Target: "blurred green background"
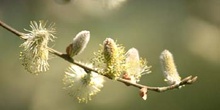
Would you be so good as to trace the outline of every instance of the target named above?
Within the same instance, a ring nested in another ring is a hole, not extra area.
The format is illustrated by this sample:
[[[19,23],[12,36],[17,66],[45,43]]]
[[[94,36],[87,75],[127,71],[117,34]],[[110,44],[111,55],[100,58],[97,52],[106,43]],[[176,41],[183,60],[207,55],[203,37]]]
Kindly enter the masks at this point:
[[[66,47],[72,40],[75,35],[82,30],[89,30],[91,33],[91,39],[86,49],[81,55],[76,57],[77,60],[88,62],[95,50],[99,49],[99,45],[107,36],[117,40],[121,44],[125,46],[127,50],[132,47],[138,48],[141,57],[146,58],[152,67],[152,73],[148,75],[143,76],[140,83],[152,86],[165,86],[159,60],[160,53],[165,49],[170,50],[174,55],[176,65],[181,76],[185,77],[189,75],[198,76],[199,78],[197,82],[191,86],[187,86],[179,90],[174,90],[161,93],[157,93],[149,91],[147,100],[143,101],[139,95],[139,90],[133,87],[128,87],[118,82],[106,79],[105,86],[100,93],[95,96],[88,104],[80,104],[67,94],[62,88],[62,80],[64,72],[69,65],[69,63],[55,56],[51,56],[50,65],[50,70],[37,76],[28,73],[21,64],[19,57],[19,53],[22,49],[18,47],[23,41],[11,33],[0,27],[0,100],[0,110],[103,110],[101,109],[110,110],[162,110],[193,110],[215,110],[220,109],[219,102],[220,96],[219,92],[220,88],[220,53],[220,0],[123,0],[74,0],[66,3],[62,3],[58,0],[0,0],[0,19],[20,31],[24,32],[23,28],[30,29],[29,22],[35,20],[45,20],[56,23],[57,39],[50,45],[57,50],[64,52]]]

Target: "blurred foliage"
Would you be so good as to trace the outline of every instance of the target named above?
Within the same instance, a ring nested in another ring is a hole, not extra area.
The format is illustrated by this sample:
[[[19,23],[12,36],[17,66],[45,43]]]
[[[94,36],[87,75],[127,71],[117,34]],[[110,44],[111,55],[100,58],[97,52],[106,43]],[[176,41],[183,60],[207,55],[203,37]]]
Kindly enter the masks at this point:
[[[131,0],[123,1],[121,5],[114,7],[111,7],[115,5],[105,5],[112,0],[106,0],[106,3],[101,0],[73,0],[67,3],[58,3],[57,0],[0,0],[0,19],[22,32],[24,28],[29,29],[29,22],[33,20],[45,20],[56,23],[57,37],[56,41],[51,46],[60,51],[65,52],[65,47],[71,42],[73,37],[80,31],[85,29],[91,31],[91,40],[81,56],[75,58],[83,61],[89,61],[94,52],[99,48],[99,44],[107,37],[112,37],[125,46],[127,50],[132,47],[138,48],[141,57],[146,58],[152,66],[152,73],[142,77],[141,83],[153,86],[161,86],[166,84],[163,80],[162,72],[159,61],[159,55],[164,49],[168,49],[173,53],[180,76],[197,75],[199,78],[198,82],[193,85],[181,89],[158,94],[159,93],[149,92],[147,101],[144,101],[139,97],[137,88],[128,87],[123,84],[113,81],[107,80],[102,91],[94,97],[92,101],[87,104],[79,104],[66,94],[62,87],[62,78],[65,70],[69,64],[63,60],[56,57],[51,57],[49,72],[36,76],[30,74],[23,68],[19,59],[19,46],[23,41],[17,38],[16,36],[0,27],[0,68],[1,72],[0,77],[0,110],[81,110],[86,109],[93,110],[106,109],[104,110],[140,109],[162,109],[166,110],[171,109],[179,110],[194,109],[219,109],[219,94],[220,86],[218,86],[220,73],[220,15],[220,1],[216,0]]]

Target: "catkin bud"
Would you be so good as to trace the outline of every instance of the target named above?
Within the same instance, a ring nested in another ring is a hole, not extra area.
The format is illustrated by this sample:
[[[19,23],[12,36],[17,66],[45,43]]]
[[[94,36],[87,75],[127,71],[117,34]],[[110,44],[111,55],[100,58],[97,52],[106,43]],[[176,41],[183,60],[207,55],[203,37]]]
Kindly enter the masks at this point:
[[[135,83],[138,82],[139,82],[141,76],[141,72],[140,61],[138,50],[136,48],[133,48],[129,49],[125,55],[126,56],[126,60],[125,60],[127,68],[126,66],[126,72],[127,76],[131,78],[131,81]]]
[[[113,39],[109,38],[106,38],[104,42],[103,43],[104,48],[103,52],[105,60],[106,60],[107,64],[111,63],[115,60],[116,60],[117,55],[118,51],[117,46]]]
[[[90,39],[90,32],[85,30],[80,32],[79,32],[73,40],[73,41],[66,49],[66,53],[71,57],[75,56],[81,53],[86,47]]]
[[[124,68],[124,65],[123,64],[125,59],[124,54],[124,49],[116,44],[113,39],[109,38],[106,38],[104,42],[103,43],[103,51],[104,61],[106,64],[106,69],[104,74],[110,78],[115,79],[119,78],[120,77],[122,72]]]
[[[170,84],[179,84],[181,82],[181,78],[178,73],[174,62],[173,56],[168,50],[164,50],[161,54],[160,56],[160,60],[163,72],[165,77],[165,81],[166,81]]]

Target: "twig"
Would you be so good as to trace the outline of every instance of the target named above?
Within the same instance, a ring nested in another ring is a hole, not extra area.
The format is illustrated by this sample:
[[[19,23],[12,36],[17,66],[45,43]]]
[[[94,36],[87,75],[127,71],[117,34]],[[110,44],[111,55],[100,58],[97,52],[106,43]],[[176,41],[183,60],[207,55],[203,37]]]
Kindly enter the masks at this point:
[[[174,88],[179,88],[185,85],[188,85],[193,83],[197,80],[197,76],[193,77],[191,76],[189,76],[185,78],[178,84],[170,85],[171,86],[157,87],[153,87],[140,84],[131,82],[131,81],[124,79],[120,78],[116,80],[123,83],[124,83],[124,84],[132,86],[140,89],[143,88],[147,88],[149,90],[157,92],[163,92],[169,90],[176,89]],[[76,65],[81,67],[88,71],[93,71],[97,73],[98,73],[98,71],[94,69],[81,64],[75,61],[74,60],[74,59],[70,57],[66,54],[60,52],[54,49],[50,48],[48,48],[49,52],[69,62]],[[23,39],[21,36],[25,33],[20,32],[13,28],[1,21],[0,20],[0,25],[5,29],[19,37]],[[106,76],[104,76],[108,78],[110,77]]]
[[[20,32],[6,24],[0,20],[0,26],[1,26],[7,30],[11,32],[17,36],[21,38],[20,36],[22,36],[24,34]]]

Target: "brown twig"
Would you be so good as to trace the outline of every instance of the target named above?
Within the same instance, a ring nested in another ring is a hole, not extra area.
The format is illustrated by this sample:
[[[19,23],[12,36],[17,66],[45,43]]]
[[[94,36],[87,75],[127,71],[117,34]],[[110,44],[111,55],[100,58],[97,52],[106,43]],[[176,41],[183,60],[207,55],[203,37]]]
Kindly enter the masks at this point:
[[[20,36],[22,36],[24,34],[20,32],[6,24],[0,20],[0,26],[1,26],[7,30],[11,32],[17,36],[21,38]]]
[[[179,88],[185,85],[188,85],[193,83],[197,80],[197,76],[193,77],[191,76],[189,76],[185,78],[178,84],[170,85],[171,86],[157,87],[153,87],[140,84],[136,83],[133,83],[129,80],[124,79],[120,78],[116,80],[123,83],[124,83],[124,84],[132,86],[140,89],[143,88],[147,88],[149,90],[157,92],[163,92],[165,91],[174,89]],[[74,59],[70,57],[66,54],[60,52],[54,49],[50,48],[48,48],[50,52],[51,53],[71,63],[79,66],[83,68],[88,71],[93,71],[97,73],[98,73],[98,71],[94,69],[81,64],[75,61],[74,60]],[[21,36],[25,33],[20,32],[13,28],[1,21],[0,20],[0,25],[5,29],[19,37],[23,39]],[[104,76],[108,78],[110,77],[106,76]]]

